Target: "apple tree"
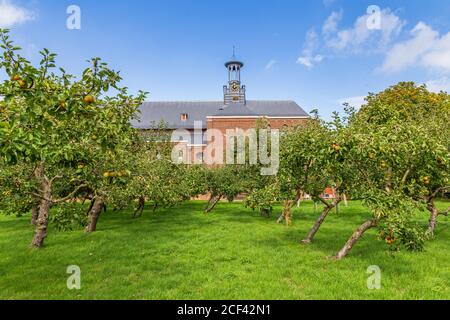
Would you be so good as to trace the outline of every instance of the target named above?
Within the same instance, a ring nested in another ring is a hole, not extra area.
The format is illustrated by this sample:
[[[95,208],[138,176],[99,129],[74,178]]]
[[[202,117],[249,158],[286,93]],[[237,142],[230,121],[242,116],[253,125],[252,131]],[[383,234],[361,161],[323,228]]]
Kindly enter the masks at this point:
[[[449,155],[448,138],[442,138],[442,132],[445,132],[445,126],[441,119],[446,117],[445,112],[448,107],[448,99],[445,94],[431,94],[423,87],[418,87],[410,83],[401,83],[377,95],[370,95],[367,99],[367,104],[358,112],[351,115],[348,127],[344,130],[348,138],[347,155],[358,175],[358,183],[353,190],[372,211],[373,216],[359,227],[337,255],[337,260],[345,257],[356,243],[367,230],[376,227],[380,229],[380,235],[390,247],[396,250],[403,246],[410,250],[419,250],[423,248],[426,237],[424,230],[412,219],[414,212],[425,204],[420,199],[433,188],[442,188],[448,181],[448,168],[443,160],[448,159]],[[432,185],[432,179],[437,183]]]
[[[63,68],[56,69],[55,55],[44,49],[41,53],[41,60],[36,67],[20,55],[20,49],[10,40],[8,30],[0,30],[0,46],[2,50],[0,61],[0,70],[7,76],[7,80],[0,84],[0,95],[2,95],[0,119],[0,154],[7,165],[22,163],[32,166],[37,188],[30,196],[40,199],[39,210],[35,233],[32,243],[34,247],[42,247],[47,234],[50,208],[55,205],[61,204],[74,197],[82,190],[89,187],[89,181],[73,177],[73,171],[80,166],[96,164],[99,158],[104,159],[105,153],[113,155],[127,137],[123,134],[130,131],[130,120],[145,97],[143,91],[136,97],[129,95],[126,88],[118,86],[121,78],[118,72],[112,70],[98,58],[90,60],[91,66],[84,70],[80,78],[67,73]],[[54,189],[57,184],[72,185],[70,192],[61,196]]]

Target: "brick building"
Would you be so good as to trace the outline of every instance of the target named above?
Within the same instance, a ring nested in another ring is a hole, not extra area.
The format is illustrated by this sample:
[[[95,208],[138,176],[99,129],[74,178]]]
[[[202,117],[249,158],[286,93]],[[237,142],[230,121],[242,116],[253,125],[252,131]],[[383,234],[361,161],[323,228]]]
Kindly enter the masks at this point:
[[[228,84],[223,87],[223,99],[219,101],[195,101],[189,102],[185,101],[173,102],[146,102],[140,108],[140,120],[132,123],[135,128],[142,130],[152,130],[154,126],[162,121],[166,123],[167,129],[175,132],[172,141],[185,145],[184,151],[180,152],[180,157],[189,157],[191,162],[198,163],[202,161],[204,151],[207,145],[206,133],[209,128],[219,130],[225,135],[227,129],[241,129],[246,130],[255,127],[257,120],[263,118],[269,123],[271,129],[281,129],[286,126],[302,125],[309,119],[308,114],[293,101],[246,100],[246,86],[241,84],[241,71],[245,64],[236,60],[233,55],[233,59],[225,64],[228,75]]]

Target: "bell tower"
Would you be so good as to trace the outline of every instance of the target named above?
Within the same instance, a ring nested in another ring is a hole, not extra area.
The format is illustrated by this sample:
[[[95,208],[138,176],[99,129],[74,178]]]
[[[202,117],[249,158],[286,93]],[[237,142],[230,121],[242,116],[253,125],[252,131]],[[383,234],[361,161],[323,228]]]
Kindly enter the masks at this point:
[[[224,104],[227,105],[235,103],[240,104],[246,104],[246,89],[244,85],[241,85],[241,73],[240,75],[241,70],[244,66],[244,64],[236,59],[234,49],[233,47],[233,56],[231,60],[224,64],[228,71],[228,85],[224,86]]]

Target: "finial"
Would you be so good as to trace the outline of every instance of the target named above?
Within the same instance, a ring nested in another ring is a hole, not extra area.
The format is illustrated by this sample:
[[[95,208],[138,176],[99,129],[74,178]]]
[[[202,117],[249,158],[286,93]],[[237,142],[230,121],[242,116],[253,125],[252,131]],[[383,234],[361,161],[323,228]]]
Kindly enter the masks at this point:
[[[235,51],[235,45],[233,45],[233,54],[232,58],[235,59],[236,58]]]

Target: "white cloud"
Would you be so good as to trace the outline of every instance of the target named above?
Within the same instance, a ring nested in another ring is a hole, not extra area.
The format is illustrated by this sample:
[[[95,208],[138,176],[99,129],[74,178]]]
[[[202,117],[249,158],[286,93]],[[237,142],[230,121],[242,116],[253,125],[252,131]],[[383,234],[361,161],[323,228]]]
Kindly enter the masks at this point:
[[[312,68],[317,64],[323,61],[324,57],[321,55],[316,55],[314,56],[302,56],[298,58],[297,63],[303,65],[308,68]]]
[[[366,96],[354,96],[356,97],[351,97],[340,99],[339,98],[338,103],[342,105],[346,103],[348,103],[351,107],[358,108],[359,108],[367,102],[365,100]]]
[[[448,77],[444,77],[436,80],[431,80],[425,83],[429,91],[438,93],[442,91],[449,93],[450,93],[450,78]]]
[[[333,12],[324,23],[323,28],[324,34],[326,38],[326,45],[335,50],[349,50],[354,52],[358,52],[364,49],[377,50],[385,48],[394,38],[398,36],[406,23],[395,14],[388,8],[379,11],[379,26],[369,26],[374,16],[368,13],[362,16],[358,17],[351,28],[338,30],[338,24],[342,17],[342,12]]]
[[[382,9],[372,6],[367,9],[368,13],[358,17],[353,24],[351,28],[339,28],[344,12],[342,9],[331,13],[322,25],[322,37],[320,38],[313,28],[307,33],[303,52],[296,62],[309,68],[313,67],[324,60],[327,57],[333,56],[337,53],[348,54],[371,53],[375,52],[379,53],[385,51],[392,42],[401,32],[406,23],[388,8]],[[378,10],[374,12],[374,8]]]
[[[412,39],[395,44],[387,53],[383,64],[380,71],[387,72],[393,72],[398,71],[415,64],[420,60],[424,53],[431,49],[435,40],[438,36],[438,33],[424,23],[420,22],[411,32]]]
[[[269,70],[273,68],[273,67],[277,62],[277,61],[273,59],[271,60],[266,64],[265,69],[265,70]]]
[[[402,42],[395,44],[387,53],[384,61],[380,69],[383,72],[388,73],[400,71],[408,67],[415,66],[420,66],[438,71],[442,73],[450,73],[450,32],[442,36],[430,26],[420,21],[410,33],[411,38]]]
[[[10,28],[34,19],[36,15],[32,12],[15,4],[9,0],[0,0],[0,28]]]
[[[297,63],[303,65],[308,68],[313,68],[317,64],[324,60],[324,56],[320,54],[315,53],[319,47],[320,43],[317,33],[312,29],[307,32],[304,48],[301,56],[297,59]]]
[[[422,60],[422,64],[426,67],[430,67],[438,70],[439,68],[445,69],[446,72],[450,72],[450,32],[436,40],[431,50],[424,55]]]
[[[304,53],[311,55],[318,47],[319,45],[319,39],[317,34],[314,29],[311,29],[307,32],[306,37],[304,49]]]
[[[343,15],[343,11],[342,9],[339,11],[333,12],[327,19],[324,23],[322,29],[323,34],[328,34],[337,32],[339,23],[342,19]]]

